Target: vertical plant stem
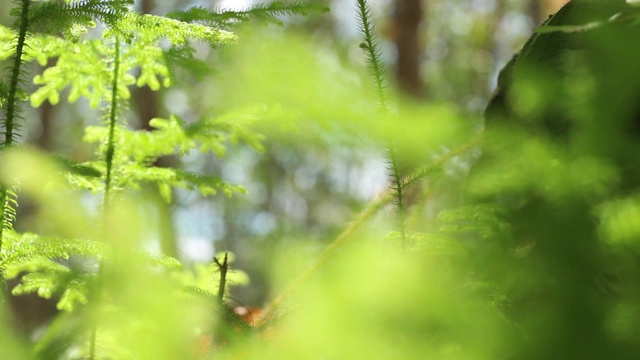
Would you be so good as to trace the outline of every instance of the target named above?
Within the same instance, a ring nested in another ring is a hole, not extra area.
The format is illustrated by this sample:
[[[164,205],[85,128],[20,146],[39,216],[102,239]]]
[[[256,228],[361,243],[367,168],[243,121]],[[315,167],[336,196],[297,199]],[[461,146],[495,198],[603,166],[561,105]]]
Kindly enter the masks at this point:
[[[21,72],[22,58],[28,27],[28,15],[30,3],[30,0],[23,0],[20,18],[20,24],[17,44],[16,45],[16,52],[11,70],[11,78],[9,91],[7,99],[6,114],[4,123],[5,127],[5,140],[3,146],[8,147],[12,145],[14,140],[16,126],[15,121],[17,109],[17,95]]]
[[[113,159],[115,151],[115,127],[117,119],[118,108],[119,104],[118,99],[118,83],[120,68],[120,42],[117,36],[115,36],[114,61],[113,75],[109,116],[108,121],[109,133],[108,131],[107,148],[105,158],[106,173],[105,178],[105,188],[103,198],[104,231],[108,230],[108,216],[110,200],[110,193],[112,181]],[[95,321],[91,329],[89,343],[89,359],[94,360],[96,347],[98,325]],[[104,274],[104,263],[101,261],[98,271],[98,279],[97,286],[95,290],[98,295],[101,290],[102,280]]]
[[[10,147],[14,141],[16,126],[17,110],[17,95],[19,88],[22,60],[29,22],[29,15],[30,0],[22,0],[22,4],[19,22],[20,23],[15,55],[11,71],[11,76],[4,121],[3,124],[5,128],[5,138],[2,147],[6,148]],[[2,249],[5,227],[12,221],[8,218],[7,207],[9,206],[7,189],[1,186],[0,191],[0,250]]]
[[[109,195],[111,187],[112,178],[113,158],[115,150],[115,141],[114,137],[117,114],[118,101],[117,97],[120,62],[120,43],[117,37],[116,38],[115,45],[113,79],[112,84],[111,105],[109,117],[109,130],[107,144],[107,149],[105,158],[106,166],[105,188],[104,197],[104,209],[107,210],[109,202]]]
[[[367,0],[356,0],[358,20],[363,42],[359,45],[364,51],[373,76],[373,82],[377,92],[379,105],[383,111],[388,111],[389,105],[385,92],[386,82],[384,78],[384,64],[381,59],[380,52],[376,44],[376,37],[370,11],[370,6]],[[391,190],[393,190],[398,219],[398,230],[400,234],[402,246],[406,247],[406,230],[405,209],[403,189],[399,167],[399,162],[396,149],[391,138],[387,142],[387,159],[391,180]]]
[[[370,12],[370,7],[367,0],[356,0],[357,9],[358,11],[357,15],[363,42],[360,44],[360,48],[364,50],[368,62],[372,72],[374,85],[377,91],[379,104],[384,110],[388,109],[388,104],[384,89],[386,86],[386,82],[384,76],[384,64],[380,58],[380,53],[375,42],[376,38]]]

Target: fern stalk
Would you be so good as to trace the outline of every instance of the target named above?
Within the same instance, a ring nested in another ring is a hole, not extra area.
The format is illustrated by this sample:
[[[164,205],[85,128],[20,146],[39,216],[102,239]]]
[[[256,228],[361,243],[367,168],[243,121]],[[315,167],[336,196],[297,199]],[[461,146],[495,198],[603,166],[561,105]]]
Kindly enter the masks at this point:
[[[388,111],[389,106],[387,98],[385,93],[386,83],[384,76],[384,64],[381,58],[381,54],[376,42],[377,38],[373,24],[370,10],[370,6],[367,0],[356,0],[357,10],[357,16],[362,37],[362,42],[359,47],[364,51],[373,76],[373,82],[377,92],[379,105],[383,111]],[[403,188],[399,168],[399,163],[396,149],[391,140],[388,140],[387,149],[387,162],[392,184],[391,189],[393,192],[398,219],[398,228],[401,238],[402,246],[406,247],[406,217]]]
[[[22,56],[24,52],[24,49],[29,22],[29,13],[30,0],[23,0],[21,9],[18,39],[16,46],[16,51],[12,68],[11,69],[11,77],[10,86],[7,98],[7,103],[4,123],[5,129],[5,140],[3,146],[8,147],[12,145],[14,141],[16,126],[17,110],[17,95],[19,88],[21,70],[21,66],[23,62]]]
[[[104,204],[105,210],[107,209],[109,200],[109,195],[111,187],[112,178],[113,158],[115,150],[115,128],[117,115],[118,101],[117,97],[120,62],[120,42],[116,35],[114,59],[114,64],[110,110],[109,119],[109,130],[107,142],[107,147],[105,160],[106,164],[105,189],[104,196]]]
[[[7,101],[5,116],[3,123],[5,130],[5,139],[2,145],[4,149],[10,147],[14,142],[14,138],[16,135],[16,119],[18,118],[17,95],[19,89],[21,70],[23,59],[24,49],[29,23],[29,14],[30,0],[22,0],[20,13],[18,38],[13,65],[11,68],[11,76]],[[10,214],[12,209],[9,199],[9,191],[4,187],[0,187],[0,251],[2,248],[5,228],[11,228],[11,224],[12,218]]]

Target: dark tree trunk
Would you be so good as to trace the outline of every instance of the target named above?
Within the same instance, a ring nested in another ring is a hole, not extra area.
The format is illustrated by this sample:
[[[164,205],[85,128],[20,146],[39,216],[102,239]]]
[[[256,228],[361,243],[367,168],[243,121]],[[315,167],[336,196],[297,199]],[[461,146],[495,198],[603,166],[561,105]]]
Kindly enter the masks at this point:
[[[423,97],[425,94],[420,72],[422,47],[420,43],[420,29],[424,14],[421,0],[396,0],[393,19],[395,31],[395,38],[394,40],[397,52],[396,73],[396,79],[401,90],[410,95],[417,98]]]

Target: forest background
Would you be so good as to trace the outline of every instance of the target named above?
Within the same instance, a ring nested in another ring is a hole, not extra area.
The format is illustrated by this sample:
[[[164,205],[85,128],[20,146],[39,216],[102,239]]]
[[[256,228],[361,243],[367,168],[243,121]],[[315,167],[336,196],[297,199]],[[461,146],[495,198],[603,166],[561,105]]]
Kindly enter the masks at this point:
[[[259,305],[267,300],[269,292],[265,268],[269,266],[270,253],[299,237],[326,239],[344,226],[344,219],[383,190],[387,182],[384,160],[379,153],[328,145],[304,149],[297,145],[267,140],[265,152],[260,154],[241,148],[232,148],[225,161],[201,155],[186,159],[189,167],[219,174],[227,180],[245,185],[249,193],[242,198],[203,198],[193,194],[179,193],[172,208],[167,253],[187,261],[210,262],[217,251],[232,251],[237,255],[236,266],[247,272],[252,286],[236,288],[237,297],[247,304]],[[443,103],[479,119],[495,88],[498,72],[526,41],[533,29],[565,2],[560,0],[504,0],[432,1],[373,1],[371,5],[380,33],[382,56],[388,64],[389,79],[408,97],[420,102]],[[196,118],[203,108],[220,101],[220,94],[227,86],[225,74],[230,66],[252,67],[251,54],[222,47],[211,50],[203,48],[199,56],[214,64],[216,77],[183,81],[178,88],[157,92],[143,87],[134,91],[133,109],[134,121],[141,129],[149,129],[149,120],[172,113]],[[283,33],[303,35],[312,41],[319,56],[326,56],[332,61],[365,67],[364,56],[357,46],[360,41],[353,2],[340,0],[325,4],[332,9],[329,13],[299,18],[283,18],[283,25],[258,26],[248,30],[246,41],[251,43],[254,30],[275,37]],[[53,107],[47,103],[30,113],[36,121],[28,121],[24,141],[44,150],[62,154],[78,161],[88,158],[92,150],[78,140],[86,125],[96,123],[97,115],[82,100],[77,103]],[[217,2],[163,1],[144,0],[135,2],[139,12],[162,15],[174,10],[197,6],[226,9],[241,9],[252,3],[232,1]],[[23,205],[16,228],[34,230],[29,226],[28,206]],[[6,2],[0,15],[0,24],[11,25],[8,10],[12,7]],[[282,81],[277,88],[297,86]],[[166,158],[168,164],[176,165],[178,160]],[[288,75],[290,81],[298,67]],[[326,244],[318,243],[318,250]]]
[[[325,4],[331,11],[309,11],[305,17],[281,15],[261,22],[259,18],[233,28],[238,44],[209,46],[194,44],[196,57],[211,67],[205,76],[177,71],[175,84],[166,88],[149,80],[149,87],[131,87],[130,108],[123,111],[128,127],[162,134],[157,118],[169,119],[172,113],[192,124],[202,117],[231,114],[230,118],[250,119],[248,128],[233,128],[225,146],[212,145],[212,153],[186,152],[183,157],[163,156],[144,166],[173,167],[221,178],[217,195],[209,188],[196,192],[159,186],[160,197],[173,201],[170,206],[143,198],[146,225],[159,230],[142,238],[145,250],[181,260],[180,280],[208,289],[221,282],[220,296],[232,306],[250,311],[266,306],[275,330],[259,331],[274,346],[238,347],[224,332],[196,329],[207,356],[222,348],[222,354],[263,357],[266,348],[273,357],[300,358],[312,351],[336,358],[389,358],[394,348],[407,359],[429,354],[451,358],[544,358],[553,352],[563,355],[590,351],[588,347],[576,351],[573,341],[584,335],[599,352],[623,344],[619,354],[631,354],[638,344],[633,340],[636,292],[620,292],[603,304],[592,305],[584,283],[609,272],[591,274],[591,255],[609,266],[603,254],[586,245],[574,263],[572,250],[580,249],[580,232],[545,211],[560,206],[579,229],[595,229],[590,216],[582,214],[581,205],[602,209],[599,236],[615,239],[635,238],[635,200],[619,201],[602,188],[617,181],[615,166],[582,148],[575,159],[568,155],[569,174],[553,167],[564,160],[553,141],[548,144],[531,137],[511,149],[517,160],[531,166],[515,174],[501,168],[481,174],[508,174],[497,189],[479,187],[506,203],[512,225],[502,222],[504,214],[492,207],[466,207],[464,189],[471,166],[481,156],[473,135],[482,131],[484,110],[496,87],[498,72],[544,20],[563,5],[564,1],[424,1],[404,0],[370,3],[384,69],[374,67],[374,75],[388,79],[370,84],[371,65],[377,63],[356,4],[341,0]],[[105,119],[89,100],[64,91],[53,96],[27,81],[32,107],[25,106],[20,142],[79,164],[96,155],[97,126]],[[110,333],[94,323],[82,336],[70,335],[73,345],[62,345],[64,339],[48,339],[57,327],[44,325],[67,307],[23,295],[8,297],[15,325],[42,347],[35,350],[43,359],[53,354],[72,359],[89,333],[90,359],[95,357],[96,338]],[[21,195],[15,228],[18,232],[48,233],[51,224],[42,221],[40,200]],[[251,3],[201,3],[143,0],[134,4],[139,13],[162,15],[194,6],[222,9],[243,9]],[[97,341],[107,357],[127,358],[126,351],[164,355],[163,344],[132,345],[126,342],[126,332],[113,332],[125,345],[109,346],[109,339]],[[83,275],[90,260],[71,257],[69,268]],[[51,288],[23,285],[16,288],[51,298]],[[227,294],[221,273],[226,272],[228,251],[232,261]],[[514,193],[530,194],[532,208],[522,207]],[[9,26],[14,20],[7,11],[16,5],[7,3],[0,24]],[[160,304],[164,299],[155,296],[137,299],[144,305]],[[633,288],[634,264],[622,269],[633,275],[620,283]],[[86,195],[81,207],[91,209],[100,200]],[[545,101],[522,106],[536,115]],[[578,74],[575,90],[591,79]],[[412,188],[391,202],[386,195]],[[563,28],[548,31],[578,33],[585,29]],[[59,321],[72,329],[73,314]],[[399,122],[393,126],[383,122],[399,114]],[[114,327],[134,331],[136,322]],[[31,62],[29,72],[36,75],[42,70]],[[174,305],[165,321],[180,313]],[[554,88],[544,83],[534,94]],[[88,300],[81,297],[71,302],[86,304]],[[550,235],[539,226],[550,224]],[[617,283],[605,278],[603,287]],[[42,68],[56,65],[51,58]],[[511,154],[501,149],[499,159]],[[580,287],[575,293],[564,285]],[[42,271],[22,266],[22,271]]]

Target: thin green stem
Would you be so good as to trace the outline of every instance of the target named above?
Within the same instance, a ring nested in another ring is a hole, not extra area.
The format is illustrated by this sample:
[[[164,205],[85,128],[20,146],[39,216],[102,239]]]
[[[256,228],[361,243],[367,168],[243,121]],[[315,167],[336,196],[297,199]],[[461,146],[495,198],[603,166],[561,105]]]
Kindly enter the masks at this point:
[[[367,0],[356,0],[358,12],[359,27],[362,33],[362,41],[360,48],[364,50],[372,72],[375,87],[377,92],[379,104],[383,111],[388,111],[389,106],[385,91],[386,83],[384,77],[384,64],[380,57],[380,52],[377,47],[376,42],[376,38],[370,12],[370,6]],[[399,168],[399,162],[397,151],[390,138],[387,143],[387,153],[391,182],[391,187],[395,199],[398,221],[398,229],[401,236],[402,247],[406,247],[406,213],[403,190]]]
[[[106,155],[105,159],[106,165],[105,190],[104,195],[104,208],[107,209],[109,201],[109,195],[111,188],[112,178],[113,160],[115,149],[115,136],[114,136],[117,117],[118,99],[117,90],[118,92],[118,82],[120,66],[120,43],[116,36],[114,59],[114,64],[110,110],[109,119],[109,131],[108,135]]]
[[[105,186],[103,202],[104,225],[104,229],[107,230],[107,222],[110,200],[110,192],[112,185],[112,179],[113,161],[115,150],[115,128],[117,117],[119,103],[118,98],[118,82],[120,70],[120,41],[116,35],[115,40],[113,76],[111,94],[110,109],[108,123],[109,129],[107,143],[107,148],[105,158],[106,171],[105,180]],[[92,327],[89,342],[89,360],[94,360],[95,356],[98,326],[95,322]],[[104,276],[104,263],[101,261],[97,275],[98,279],[94,295],[99,294],[101,290],[102,280]]]
[[[388,103],[385,92],[386,82],[384,78],[384,64],[380,58],[380,52],[377,46],[376,41],[375,29],[371,20],[370,7],[367,0],[356,0],[357,9],[358,11],[357,16],[360,23],[359,26],[362,33],[363,42],[360,44],[360,48],[363,49],[366,55],[373,74],[373,78],[378,97],[379,105],[384,109],[388,109]]]

